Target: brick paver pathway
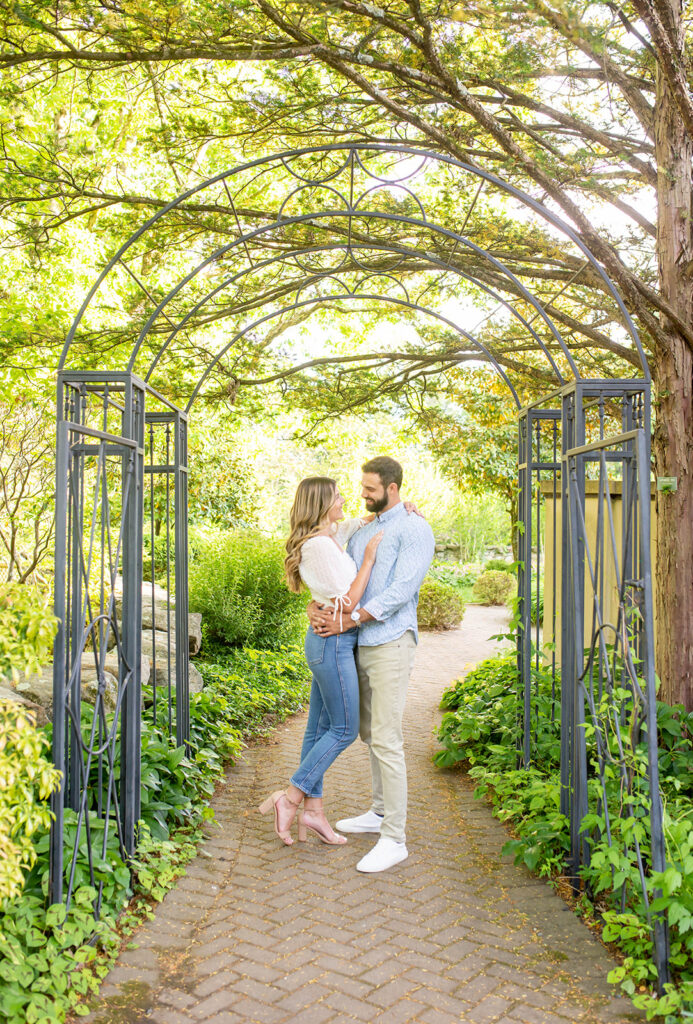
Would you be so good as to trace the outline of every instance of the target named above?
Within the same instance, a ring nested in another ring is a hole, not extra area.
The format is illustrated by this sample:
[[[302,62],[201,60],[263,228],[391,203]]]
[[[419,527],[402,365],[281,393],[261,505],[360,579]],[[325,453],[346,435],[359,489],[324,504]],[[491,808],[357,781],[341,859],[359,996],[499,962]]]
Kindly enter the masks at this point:
[[[270,821],[254,811],[260,799],[287,779],[296,762],[304,721],[302,714],[280,728],[268,744],[255,746],[228,774],[228,784],[215,801],[219,823],[179,884],[135,937],[139,947],[124,952],[105,982],[100,1005],[88,1019],[96,1024],[280,1024],[295,1020],[311,1024],[353,1022],[444,1024],[557,1024],[637,1021],[643,1019],[606,984],[611,957],[547,885],[499,857],[507,834],[484,803],[473,800],[471,782],[458,772],[438,771],[431,763],[441,690],[471,662],[489,654],[494,646],[485,639],[503,627],[499,611],[470,607],[460,630],[421,637],[406,716],[410,793],[408,833],[409,860],[382,875],[359,875],[353,866],[374,841],[372,836],[350,837],[346,847],[329,848],[315,839],[286,849],[272,835]],[[366,810],[369,802],[369,774],[365,749],[357,740],[328,773],[329,812],[333,819]]]

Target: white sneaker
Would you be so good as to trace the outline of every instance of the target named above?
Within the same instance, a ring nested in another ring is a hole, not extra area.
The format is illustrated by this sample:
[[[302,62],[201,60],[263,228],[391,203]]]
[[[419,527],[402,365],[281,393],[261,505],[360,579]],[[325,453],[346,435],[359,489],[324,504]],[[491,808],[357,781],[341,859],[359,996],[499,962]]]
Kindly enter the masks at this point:
[[[359,816],[352,818],[342,819],[336,823],[335,829],[342,832],[351,833],[380,833],[383,817],[370,810]]]
[[[374,873],[383,871],[407,859],[408,853],[405,843],[399,843],[386,836],[381,836],[375,847],[358,862],[356,869],[361,872]]]

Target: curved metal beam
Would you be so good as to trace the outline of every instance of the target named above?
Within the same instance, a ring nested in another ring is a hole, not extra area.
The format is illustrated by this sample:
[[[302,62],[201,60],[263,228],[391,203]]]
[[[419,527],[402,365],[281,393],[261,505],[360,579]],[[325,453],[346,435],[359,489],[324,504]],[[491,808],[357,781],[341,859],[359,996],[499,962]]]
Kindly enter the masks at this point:
[[[576,379],[582,378],[560,333],[539,303],[516,276],[499,260],[466,238],[431,222],[422,223],[416,219],[396,214],[385,214],[374,211],[351,211],[331,210],[305,214],[264,225],[220,248],[208,256],[174,286],[164,297],[151,314],[143,326],[133,348],[127,370],[131,372],[141,346],[155,320],[168,304],[194,277],[212,263],[225,255],[237,246],[243,245],[277,228],[325,219],[347,218],[351,221],[355,217],[367,218],[425,228],[454,240],[455,244],[464,246],[485,259],[504,276],[513,283],[522,296],[543,320],[558,343]],[[562,377],[546,349],[542,346],[557,376]],[[367,248],[378,250],[379,246],[376,242],[367,244]],[[454,268],[447,268],[454,272]]]
[[[347,292],[342,294],[301,300],[280,309],[264,315],[246,326],[235,334],[223,349],[219,352],[205,369],[192,394],[185,408],[186,415],[188,414],[204,383],[214,368],[239,339],[243,337],[248,331],[286,313],[312,304],[356,298],[361,299],[383,301],[422,312],[446,324],[477,348],[485,359],[492,364],[511,392],[518,409],[522,407],[516,391],[505,372],[488,350],[479,342],[452,321],[435,311],[392,297],[373,294],[356,295]]]
[[[211,290],[190,309],[174,328],[159,348],[144,378],[148,381],[162,356],[178,334],[201,308],[223,290],[253,272],[282,261],[294,259],[298,256],[344,249],[368,250],[374,247],[366,243],[351,244],[346,243],[333,243],[280,253],[229,276]],[[493,289],[473,276],[457,268],[453,268],[433,254],[420,250],[392,244],[388,246],[383,245],[377,249],[381,252],[390,252],[407,257],[411,256],[424,258],[433,265],[456,274],[478,287],[500,304],[514,317],[518,320],[534,339],[538,349],[544,353],[559,382],[563,384],[565,380],[548,349],[531,325],[513,305]],[[316,271],[312,278],[306,278],[300,287],[333,276],[343,270],[341,266],[323,274]],[[429,307],[422,307],[427,312]]]
[[[274,162],[280,163],[298,179],[298,175],[288,167],[287,161],[315,153],[347,152],[347,159],[341,167],[322,180],[301,179],[317,185],[336,177],[356,154],[362,168],[361,153],[398,153],[404,156],[416,156],[456,167],[465,173],[489,182],[503,192],[513,197],[558,229],[576,245],[599,276],[621,312],[625,326],[636,347],[646,380],[651,381],[648,363],[636,328],[619,293],[610,278],[592,253],[568,224],[527,194],[485,170],[465,163],[451,156],[409,145],[382,143],[335,143],[321,146],[309,146],[261,157],[215,175],[178,196],[159,210],[122,245],[103,270],[89,291],[72,324],[60,357],[59,369],[63,369],[78,327],[93,297],[107,276],[128,249],[159,220],[172,210],[203,190],[242,172]]]

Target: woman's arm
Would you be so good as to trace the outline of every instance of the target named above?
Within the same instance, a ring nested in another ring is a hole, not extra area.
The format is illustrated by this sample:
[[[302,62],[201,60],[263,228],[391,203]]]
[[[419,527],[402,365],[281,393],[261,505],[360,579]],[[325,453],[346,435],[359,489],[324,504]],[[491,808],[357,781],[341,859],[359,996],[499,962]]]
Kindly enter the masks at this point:
[[[346,519],[336,524],[335,538],[341,546],[345,546],[354,534],[365,525],[374,519],[376,515],[372,514],[367,516]]]
[[[368,583],[375,561],[377,548],[384,535],[384,531],[380,531],[371,538],[366,546],[362,563],[353,582],[346,593],[341,597],[344,607],[353,609],[362,597]]]
[[[375,554],[385,531],[381,531],[369,540],[365,550],[362,564],[348,590],[343,594],[334,596],[335,605],[333,609],[321,607],[313,601],[307,606],[307,614],[312,627],[320,630],[321,635],[327,635],[340,632],[353,627],[349,619],[344,623],[342,611],[346,609],[353,609],[358,603],[364,592],[368,583],[375,560]]]

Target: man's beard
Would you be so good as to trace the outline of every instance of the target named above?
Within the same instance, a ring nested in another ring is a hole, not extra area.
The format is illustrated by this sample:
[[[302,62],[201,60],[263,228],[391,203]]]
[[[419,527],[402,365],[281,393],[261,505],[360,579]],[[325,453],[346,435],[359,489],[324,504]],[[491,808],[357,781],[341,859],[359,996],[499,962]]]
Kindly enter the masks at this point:
[[[385,508],[388,502],[388,496],[386,491],[381,499],[367,498],[365,502],[367,510],[377,514]]]

